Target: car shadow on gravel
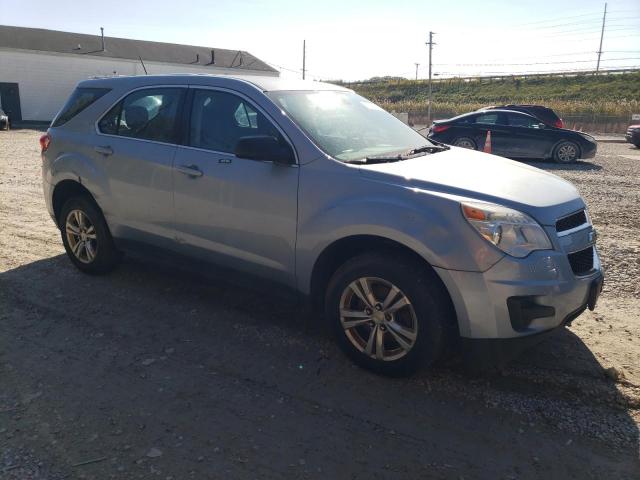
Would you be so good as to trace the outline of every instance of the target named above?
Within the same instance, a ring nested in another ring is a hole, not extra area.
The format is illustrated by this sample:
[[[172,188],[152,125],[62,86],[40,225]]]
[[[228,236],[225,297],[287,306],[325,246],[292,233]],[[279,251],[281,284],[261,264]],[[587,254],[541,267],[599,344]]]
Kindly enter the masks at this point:
[[[87,467],[98,479],[123,470],[156,478],[152,467],[182,479],[194,470],[203,478],[226,470],[245,477],[272,476],[288,472],[295,476],[346,477],[352,470],[372,479],[380,471],[390,472],[386,478],[416,477],[427,471],[444,479],[477,474],[480,464],[490,478],[535,478],[544,472],[560,478],[582,478],[589,472],[623,479],[637,467],[638,432],[632,418],[617,404],[619,393],[614,383],[605,379],[599,362],[573,332],[563,330],[526,352],[498,374],[470,377],[456,367],[440,367],[403,379],[380,378],[357,368],[341,355],[316,317],[289,300],[262,287],[230,284],[228,278],[167,269],[161,265],[129,260],[108,276],[85,276],[73,268],[63,254],[0,273],[0,369],[11,374],[3,380],[6,390],[16,395],[12,405],[24,413],[7,423],[7,429],[26,434],[34,451],[44,449],[68,467],[87,459],[116,458]],[[571,442],[563,444],[548,439],[558,427]],[[501,460],[488,466],[486,462],[500,448]],[[322,474],[302,474],[307,467],[322,467]],[[395,452],[392,458],[378,455],[379,448]],[[354,463],[352,445],[358,445],[358,462]],[[150,447],[166,453],[160,459]]]
[[[581,161],[579,160],[574,163],[568,164],[560,164],[551,160],[529,160],[523,163],[526,163],[537,168],[553,171],[597,171],[602,170],[603,166],[586,161]]]

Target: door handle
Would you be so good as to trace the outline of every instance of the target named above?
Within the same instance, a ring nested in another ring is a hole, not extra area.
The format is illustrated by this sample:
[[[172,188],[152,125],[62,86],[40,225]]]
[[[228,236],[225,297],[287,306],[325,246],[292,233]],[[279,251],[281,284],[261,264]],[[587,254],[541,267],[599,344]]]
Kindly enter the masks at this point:
[[[181,173],[187,175],[191,177],[200,177],[204,174],[203,173],[196,165],[181,165],[176,167],[176,170]]]
[[[95,146],[94,149],[97,152],[103,155],[108,156],[113,154],[113,149],[109,146]]]

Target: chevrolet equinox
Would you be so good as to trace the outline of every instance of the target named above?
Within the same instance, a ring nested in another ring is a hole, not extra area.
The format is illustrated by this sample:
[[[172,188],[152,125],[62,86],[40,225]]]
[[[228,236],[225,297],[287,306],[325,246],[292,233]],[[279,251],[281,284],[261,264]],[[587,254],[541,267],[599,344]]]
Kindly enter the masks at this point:
[[[572,184],[544,171],[511,160],[430,141],[354,91],[328,84],[255,76],[168,75],[92,79],[80,83],[41,139],[43,183],[47,209],[61,232],[62,242],[72,263],[84,273],[106,273],[117,264],[121,252],[140,247],[241,271],[294,288],[332,323],[340,346],[359,365],[387,374],[407,372],[435,362],[452,339],[510,339],[535,336],[566,324],[596,303],[603,281],[593,227],[583,200]]]

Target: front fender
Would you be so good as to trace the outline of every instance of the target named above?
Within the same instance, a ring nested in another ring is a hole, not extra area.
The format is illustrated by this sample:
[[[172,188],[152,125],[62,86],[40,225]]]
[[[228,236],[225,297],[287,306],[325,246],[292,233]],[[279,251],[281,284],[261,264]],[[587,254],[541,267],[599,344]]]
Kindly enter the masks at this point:
[[[360,235],[374,236],[394,241],[416,252],[432,266],[455,270],[474,271],[485,271],[502,258],[503,254],[483,240],[463,218],[458,201],[447,197],[402,186],[371,181],[361,175],[329,174],[326,181],[318,181],[323,175],[306,176],[303,170],[301,178],[297,244],[296,253],[296,272],[300,288],[305,294],[309,291],[313,266],[324,250],[337,241],[349,237]]]

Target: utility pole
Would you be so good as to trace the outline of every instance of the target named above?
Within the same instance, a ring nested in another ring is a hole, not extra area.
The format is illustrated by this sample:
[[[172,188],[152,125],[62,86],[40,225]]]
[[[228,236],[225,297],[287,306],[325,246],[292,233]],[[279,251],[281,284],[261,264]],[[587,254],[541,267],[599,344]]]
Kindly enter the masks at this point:
[[[429,55],[428,78],[428,124],[431,125],[431,114],[432,92],[432,48],[434,44],[433,39],[434,32],[430,31],[429,34],[429,41],[425,44],[429,46]]]
[[[420,64],[419,63],[415,63],[416,69],[416,73],[415,78],[417,82],[418,79],[418,68]]]
[[[602,50],[603,37],[604,33],[606,16],[607,8],[607,3],[605,3],[604,13],[602,23],[601,35],[599,49],[597,53],[598,53],[597,65],[596,69],[596,73],[599,71],[600,61]]]
[[[306,40],[303,40],[303,56],[302,73],[302,77],[303,81],[305,79],[306,67]]]

